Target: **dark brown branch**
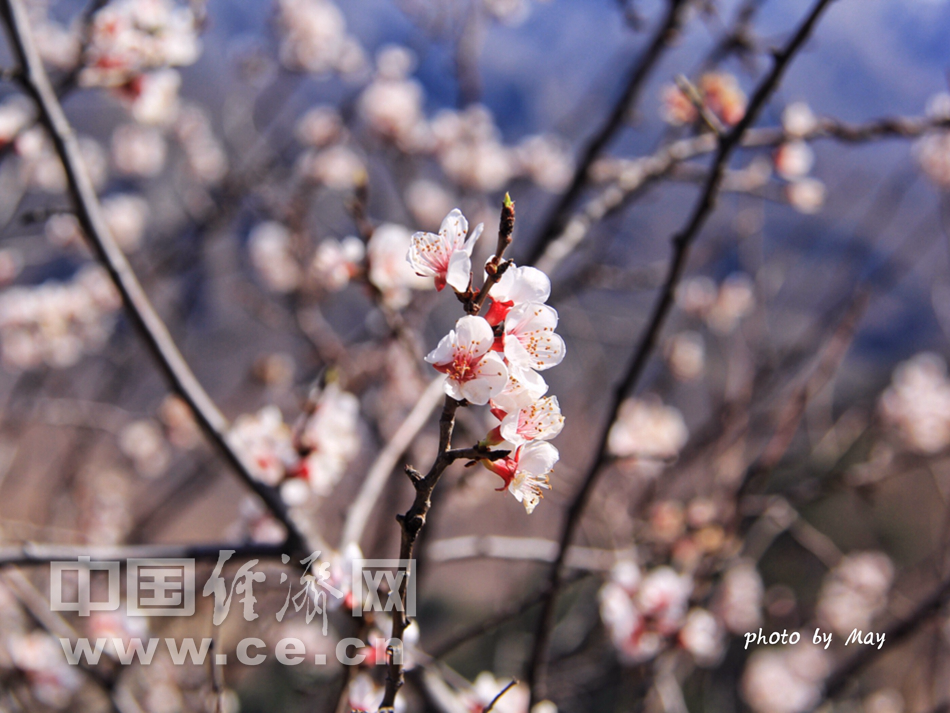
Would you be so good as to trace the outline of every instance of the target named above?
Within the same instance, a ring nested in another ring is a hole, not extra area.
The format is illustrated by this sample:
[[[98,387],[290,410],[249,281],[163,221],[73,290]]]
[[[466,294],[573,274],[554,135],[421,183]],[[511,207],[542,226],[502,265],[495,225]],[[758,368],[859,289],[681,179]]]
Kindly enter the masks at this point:
[[[688,0],[669,0],[665,14],[648,47],[632,66],[626,86],[601,127],[596,131],[583,150],[575,168],[570,184],[558,200],[533,243],[526,262],[533,265],[544,251],[546,247],[561,231],[571,207],[587,186],[590,168],[624,124],[651,72],[662,55],[664,49],[679,30],[685,11],[689,4]]]
[[[627,393],[636,386],[654,349],[660,333],[673,304],[675,290],[684,272],[690,248],[713,210],[728,161],[778,85],[792,59],[808,38],[819,18],[833,0],[818,0],[784,49],[775,55],[773,67],[758,86],[741,121],[727,134],[720,139],[717,152],[707,181],[686,225],[672,239],[673,255],[666,278],[646,329],[639,342],[624,376],[613,391],[608,417],[602,426],[594,460],[586,473],[582,484],[569,509],[560,537],[558,557],[553,566],[549,578],[550,586],[546,593],[528,668],[528,679],[533,703],[543,698],[547,647],[553,625],[557,597],[564,575],[564,557],[581,520],[583,513],[603,466],[607,461],[607,440],[610,428]]]
[[[498,239],[495,253],[485,266],[487,276],[481,289],[473,296],[466,300],[465,305],[466,312],[471,315],[477,315],[480,311],[489,295],[491,289],[500,279],[510,263],[503,260],[504,255],[512,240],[515,218],[515,204],[506,192],[503,203],[500,220]]]
[[[429,472],[424,476],[409,467],[406,471],[415,489],[415,496],[412,506],[404,515],[396,516],[401,528],[400,561],[406,572],[399,585],[398,597],[401,605],[393,611],[392,639],[401,642],[409,622],[405,609],[408,580],[412,574],[411,565],[415,544],[432,504],[432,494],[445,469],[455,460],[451,456],[451,438],[454,428],[456,413],[462,403],[446,395],[440,422],[440,436],[437,456]],[[390,654],[385,694],[380,710],[393,708],[397,694],[404,682],[402,657]]]
[[[99,561],[118,561],[136,558],[216,560],[222,550],[234,550],[237,557],[253,557],[278,558],[287,551],[283,544],[243,543],[198,544],[136,545],[107,547],[27,543],[22,545],[0,547],[0,566],[28,566],[43,565],[59,561],[72,561],[83,555]]]
[[[126,258],[114,241],[103,217],[100,204],[81,156],[75,134],[50,83],[33,41],[27,14],[21,0],[4,0],[0,6],[8,32],[11,49],[21,68],[20,82],[39,107],[41,122],[48,131],[66,172],[69,189],[81,227],[121,295],[126,309],[156,362],[174,389],[190,406],[203,430],[238,476],[262,499],[270,511],[287,528],[289,548],[296,554],[306,554],[306,539],[293,522],[277,490],[257,480],[240,454],[227,441],[228,422],[198,381],[175,344],[165,325],[153,307]]]

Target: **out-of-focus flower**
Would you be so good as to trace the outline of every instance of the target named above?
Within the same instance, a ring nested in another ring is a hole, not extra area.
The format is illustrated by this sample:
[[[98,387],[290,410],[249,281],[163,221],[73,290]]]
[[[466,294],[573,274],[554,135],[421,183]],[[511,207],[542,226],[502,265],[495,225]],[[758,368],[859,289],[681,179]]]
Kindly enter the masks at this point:
[[[280,391],[288,389],[293,383],[294,373],[296,369],[296,364],[294,358],[286,352],[276,352],[267,354],[255,360],[252,372],[257,380],[269,388]]]
[[[120,300],[103,268],[91,267],[82,269],[69,283],[48,282],[35,287],[14,287],[0,294],[0,340],[4,365],[16,370],[34,368],[43,363],[53,367],[63,368],[74,365],[84,353],[92,353],[104,345],[111,333],[115,313],[120,305]]]
[[[458,400],[466,399],[476,405],[486,404],[493,395],[502,392],[508,380],[508,369],[503,359],[493,351],[494,337],[491,327],[484,318],[473,316],[466,316],[459,319],[457,324],[424,359],[447,376],[444,385],[446,394]]]
[[[929,352],[919,354],[895,368],[890,387],[884,392],[880,400],[879,409],[884,421],[897,431],[902,441],[911,449],[926,454],[937,453],[950,445],[950,381],[947,377],[947,367],[945,361],[937,355]]]
[[[67,664],[60,643],[52,636],[39,631],[35,631],[28,634],[13,634],[7,637],[7,646],[14,664],[26,677],[32,693],[40,703],[58,709],[66,708],[75,693],[82,685],[82,678],[77,668]]]
[[[20,272],[23,267],[24,261],[22,254],[17,249],[11,248],[0,249],[0,286],[6,285],[14,280]]]
[[[502,459],[491,462],[486,460],[482,461],[484,466],[504,480],[504,486],[500,489],[507,489],[522,504],[530,515],[543,497],[542,490],[551,488],[549,476],[560,457],[556,448],[543,440],[532,440],[519,447],[510,455]]]
[[[180,73],[173,69],[165,69],[137,76],[119,89],[119,96],[127,102],[132,117],[141,124],[163,126],[171,124],[177,117],[180,109],[179,98],[179,90],[181,83]]]
[[[365,247],[362,241],[354,236],[348,236],[341,241],[331,238],[326,239],[318,246],[310,267],[310,273],[322,288],[332,292],[339,291],[346,287],[351,279],[360,272],[362,262],[365,256]]]
[[[407,260],[417,275],[434,278],[436,290],[441,291],[447,284],[458,292],[463,292],[468,288],[471,276],[471,255],[484,226],[480,222],[468,236],[468,221],[456,207],[444,219],[438,234],[419,232],[413,234]]]
[[[120,0],[107,5],[95,13],[89,31],[89,40],[79,81],[84,86],[121,86],[145,71],[166,67],[191,65],[201,53],[194,16],[190,9],[165,0]]]
[[[802,178],[810,172],[814,164],[814,152],[808,144],[802,141],[793,141],[782,144],[776,151],[774,157],[775,168],[779,175],[788,180],[793,180]]]
[[[489,110],[483,106],[472,106],[462,112],[445,110],[436,116],[431,125],[434,138],[436,155],[443,170],[452,181],[463,187],[485,192],[500,191],[516,171],[513,154],[501,142],[500,133]]]
[[[941,190],[947,190],[950,186],[950,132],[943,131],[936,133],[931,133],[921,138],[914,144],[913,151],[915,158],[926,176]]]
[[[516,149],[515,156],[519,173],[526,175],[536,184],[551,192],[559,192],[565,189],[573,176],[573,163],[568,147],[556,137],[548,135],[537,135],[526,138]]]
[[[889,558],[881,552],[864,552],[846,556],[825,578],[819,595],[816,613],[819,621],[831,627],[833,631],[845,635],[855,629],[867,630],[876,616],[883,612],[887,604],[887,595],[894,577],[894,567]]]
[[[33,115],[33,111],[29,101],[24,97],[15,95],[5,99],[0,105],[0,147],[9,144],[23,130],[27,127]]]
[[[346,32],[346,23],[342,13],[330,0],[278,0],[278,22],[281,32],[280,58],[282,63],[290,69],[322,74],[337,71],[348,74],[360,71],[365,64],[363,52],[356,39]]]
[[[75,28],[68,28],[47,19],[33,24],[33,35],[35,44],[40,55],[45,64],[60,70],[70,70],[76,67],[80,58],[82,47],[81,38]]]
[[[720,287],[715,301],[705,315],[706,322],[712,330],[721,334],[726,334],[735,330],[741,320],[753,311],[755,304],[754,286],[750,277],[743,273],[736,273],[726,278]]]
[[[303,154],[298,162],[299,171],[310,180],[334,190],[341,191],[346,191],[354,189],[366,180],[366,167],[362,158],[350,147],[339,143],[319,151],[308,151]]]
[[[669,341],[666,351],[666,358],[673,376],[680,381],[690,381],[700,376],[705,368],[705,345],[701,334],[691,331],[675,334]]]
[[[178,395],[169,395],[162,402],[159,408],[159,417],[166,429],[166,436],[171,444],[178,448],[188,450],[195,447],[200,439],[200,432],[190,407]]]
[[[883,688],[872,693],[866,697],[863,703],[863,708],[865,713],[904,713],[905,707],[905,702],[903,697],[899,691],[893,688]]]
[[[135,252],[142,244],[149,217],[149,209],[147,201],[140,196],[125,194],[119,194],[103,199],[102,204],[103,216],[112,236],[121,249],[126,252]]]
[[[287,227],[274,221],[267,221],[254,227],[249,235],[248,246],[251,262],[264,283],[271,291],[283,293],[291,292],[298,287],[301,277],[301,269],[292,254],[292,235]]]
[[[801,138],[814,131],[817,126],[818,121],[808,104],[804,102],[795,102],[785,107],[782,114],[782,125],[786,133],[793,138]]]
[[[358,431],[359,417],[359,401],[356,396],[343,390],[335,382],[326,386],[315,401],[312,412],[306,417],[297,440],[298,451],[304,452],[303,459],[294,471],[294,475],[309,483],[312,492],[319,496],[326,496],[341,478],[348,464],[358,453],[360,444]]]
[[[116,128],[112,135],[111,148],[112,163],[120,173],[147,178],[157,176],[164,168],[167,152],[167,144],[161,132],[157,129],[144,127],[133,124],[125,124]]]
[[[433,228],[439,224],[452,208],[454,201],[451,195],[442,185],[430,180],[420,179],[411,183],[405,192],[405,201],[408,208],[417,222],[424,228]]]
[[[369,280],[381,293],[384,301],[390,308],[397,309],[402,308],[410,301],[410,289],[432,289],[432,280],[416,275],[406,259],[411,243],[411,234],[405,227],[391,223],[384,223],[376,228],[367,246],[367,256],[369,267]]]
[[[680,575],[668,567],[658,567],[641,578],[637,569],[632,570],[627,563],[619,563],[612,571],[610,580],[601,588],[599,595],[601,616],[612,641],[622,660],[631,663],[640,663],[651,659],[663,649],[685,624],[688,604],[693,588],[692,578]]]
[[[676,457],[688,439],[688,430],[681,414],[676,408],[664,405],[657,398],[637,399],[632,398],[626,400],[620,408],[617,419],[611,428],[608,439],[608,449],[614,455],[620,457],[634,457],[652,459],[668,459]]]
[[[302,144],[317,148],[321,148],[337,141],[343,133],[344,129],[342,118],[335,107],[327,105],[321,105],[308,110],[297,122],[295,129],[295,136]]]
[[[298,459],[297,453],[293,446],[291,429],[284,423],[280,410],[275,406],[267,406],[255,414],[245,414],[238,417],[233,424],[228,435],[228,442],[244,457],[254,476],[265,483],[275,486],[283,479],[287,470],[295,465]]]
[[[722,657],[724,653],[724,633],[721,625],[717,619],[705,609],[695,608],[688,613],[685,624],[679,633],[680,644],[694,657],[698,664],[705,666],[715,665]]]
[[[700,276],[684,280],[677,289],[675,297],[678,305],[687,314],[698,317],[703,317],[712,307],[716,300],[718,293],[718,289],[715,283],[710,277]]]
[[[743,675],[741,692],[746,702],[757,713],[804,713],[810,710],[820,701],[823,681],[830,671],[829,657],[823,649],[805,641],[806,636],[802,636],[803,641],[796,645],[780,650],[758,650],[750,656]]]
[[[746,104],[746,97],[735,76],[727,73],[708,73],[701,77],[696,87],[704,106],[725,124],[730,126],[738,123],[745,114]],[[675,126],[690,124],[696,121],[699,117],[698,111],[689,97],[684,94],[682,90],[673,85],[667,85],[663,90],[661,98],[662,106],[662,115],[665,121]]]
[[[824,204],[826,192],[825,185],[820,180],[812,178],[803,178],[791,182],[785,188],[786,197],[792,207],[804,214],[813,214],[818,212]]]
[[[118,437],[118,444],[121,451],[132,460],[137,472],[146,477],[155,477],[161,474],[167,469],[171,455],[161,430],[156,423],[150,420],[140,420],[131,423],[123,428]]]
[[[378,709],[384,699],[384,689],[376,684],[368,673],[361,672],[356,674],[347,687],[348,705],[351,711],[358,711],[362,713],[372,713]]]
[[[175,133],[184,151],[188,167],[193,177],[203,185],[216,185],[224,178],[228,169],[228,159],[224,149],[214,133],[210,119],[206,112],[198,107],[190,105],[181,110],[175,124]]]
[[[752,560],[739,560],[726,571],[720,587],[716,610],[729,631],[738,634],[743,634],[753,630],[760,625],[762,616],[761,610],[764,593],[764,584]]]
[[[423,109],[424,93],[421,83],[406,77],[414,62],[405,49],[391,46],[381,51],[378,61],[380,69],[375,79],[368,85],[359,98],[358,109],[361,117],[375,134],[398,145],[406,150],[413,150],[424,119]]]

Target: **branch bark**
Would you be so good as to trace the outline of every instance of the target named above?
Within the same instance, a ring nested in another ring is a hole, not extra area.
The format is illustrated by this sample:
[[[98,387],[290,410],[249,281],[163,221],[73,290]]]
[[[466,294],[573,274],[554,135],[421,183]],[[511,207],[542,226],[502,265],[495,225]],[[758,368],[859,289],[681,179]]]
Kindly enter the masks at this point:
[[[294,523],[277,490],[257,480],[240,454],[227,441],[228,422],[199,382],[175,344],[164,323],[153,307],[126,258],[111,236],[79,149],[77,140],[46,73],[34,43],[27,13],[21,0],[2,0],[0,7],[8,34],[11,50],[21,69],[19,79],[24,89],[39,107],[41,122],[49,133],[67,175],[69,191],[75,205],[77,217],[100,262],[104,265],[121,295],[128,313],[156,362],[173,388],[190,406],[204,432],[241,480],[263,500],[269,510],[286,527],[288,534],[287,547],[292,555],[308,554],[306,539]]]
[[[786,46],[775,55],[772,69],[760,83],[752,97],[744,116],[729,133],[719,139],[717,151],[707,180],[686,224],[672,239],[673,254],[664,283],[646,329],[639,342],[624,376],[614,389],[607,418],[601,429],[596,455],[570,507],[561,532],[558,556],[549,574],[549,587],[545,594],[541,616],[536,630],[533,651],[529,661],[527,679],[530,685],[532,704],[544,698],[546,655],[555,613],[558,593],[564,578],[564,559],[599,475],[608,458],[606,449],[609,430],[627,393],[637,385],[654,348],[673,303],[675,290],[684,272],[690,248],[713,210],[728,161],[778,85],[792,59],[808,38],[820,17],[833,0],[818,0]]]

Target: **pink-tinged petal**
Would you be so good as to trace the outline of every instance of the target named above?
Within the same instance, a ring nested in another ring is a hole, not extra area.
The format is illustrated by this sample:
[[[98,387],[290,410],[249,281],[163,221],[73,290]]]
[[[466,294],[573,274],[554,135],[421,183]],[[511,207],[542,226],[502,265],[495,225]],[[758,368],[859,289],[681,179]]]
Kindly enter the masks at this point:
[[[491,327],[485,319],[475,316],[464,316],[457,321],[455,329],[457,349],[466,351],[474,357],[479,357],[489,352],[494,342],[494,335]]]
[[[502,358],[494,353],[488,353],[479,361],[475,371],[475,378],[461,384],[460,390],[464,397],[471,403],[477,405],[487,404],[493,394],[500,393],[508,382],[508,370]]]
[[[447,378],[443,385],[443,390],[445,394],[455,399],[460,401],[466,398],[466,396],[462,389],[463,385],[462,383],[451,378]]]
[[[530,266],[520,267],[510,266],[493,289],[491,294],[494,299],[503,302],[511,302],[515,305],[520,305],[526,303],[545,303],[550,296],[551,284],[547,275],[542,271]]]
[[[456,338],[456,334],[453,329],[450,333],[442,338],[436,348],[425,357],[425,361],[434,365],[443,365],[451,363],[454,358]]]
[[[557,436],[563,428],[564,420],[556,397],[551,396],[539,400],[521,409],[516,413],[508,414],[500,425],[500,435],[511,444],[520,445],[526,442],[536,440],[549,440]]]
[[[463,250],[458,250],[452,254],[449,261],[446,276],[446,283],[458,292],[463,292],[468,289],[471,273],[471,260],[469,255]]]
[[[505,320],[505,337],[504,344],[505,354],[509,361],[523,367],[544,370],[557,365],[563,360],[566,349],[562,338],[553,332],[558,320],[556,310],[546,305],[531,303],[512,308]]]
[[[453,251],[462,247],[468,230],[468,221],[458,208],[455,208],[446,216],[441,225],[439,233],[450,250]]]
[[[452,252],[448,250],[443,238],[439,235],[423,232],[417,232],[412,235],[407,260],[416,274],[425,277],[431,277],[444,276]]]

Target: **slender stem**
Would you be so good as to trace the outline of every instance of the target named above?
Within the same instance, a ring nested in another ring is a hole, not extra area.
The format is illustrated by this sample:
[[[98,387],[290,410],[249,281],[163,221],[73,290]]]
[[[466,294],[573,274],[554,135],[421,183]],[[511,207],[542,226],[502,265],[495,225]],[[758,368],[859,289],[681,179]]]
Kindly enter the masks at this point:
[[[560,197],[532,246],[527,260],[527,264],[535,264],[549,243],[559,234],[571,207],[586,187],[589,179],[589,170],[596,159],[604,150],[624,124],[650,74],[662,55],[663,51],[678,31],[689,2],[685,0],[669,0],[665,14],[648,47],[632,66],[624,89],[602,125],[587,143],[578,161],[569,186]]]
[[[818,0],[786,46],[775,55],[773,67],[758,86],[743,117],[729,133],[720,138],[717,152],[706,183],[686,225],[672,238],[673,256],[662,288],[646,329],[639,342],[624,376],[613,390],[607,419],[602,426],[595,456],[570,507],[561,532],[558,556],[551,570],[540,619],[536,631],[533,650],[528,666],[528,679],[531,689],[532,703],[544,698],[546,655],[553,625],[558,593],[564,578],[564,559],[603,466],[608,461],[607,444],[609,430],[627,393],[636,386],[654,349],[660,333],[673,304],[675,290],[684,272],[690,248],[713,210],[728,161],[778,85],[792,59],[808,38],[819,18],[833,0]]]
[[[296,554],[307,552],[307,540],[290,518],[287,508],[276,489],[257,480],[243,458],[227,441],[228,422],[198,381],[175,344],[165,325],[153,307],[126,258],[115,242],[104,219],[101,207],[81,155],[75,134],[50,83],[34,43],[28,17],[21,0],[3,0],[0,6],[9,36],[11,49],[21,68],[20,80],[25,91],[33,98],[40,110],[40,120],[49,133],[66,172],[69,189],[81,227],[121,295],[128,312],[154,359],[172,386],[190,406],[203,430],[241,480],[263,500],[269,510],[287,528],[289,548]]]
[[[278,558],[287,551],[285,545],[256,543],[250,544],[231,544],[227,543],[191,545],[138,545],[105,547],[89,546],[53,545],[26,543],[19,546],[5,546],[0,549],[0,566],[27,566],[42,565],[58,561],[72,561],[83,555],[98,560],[120,561],[132,558],[154,559],[181,558],[216,561],[222,550],[233,550],[238,557],[259,557]]]

